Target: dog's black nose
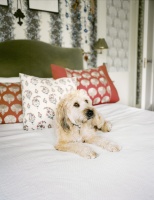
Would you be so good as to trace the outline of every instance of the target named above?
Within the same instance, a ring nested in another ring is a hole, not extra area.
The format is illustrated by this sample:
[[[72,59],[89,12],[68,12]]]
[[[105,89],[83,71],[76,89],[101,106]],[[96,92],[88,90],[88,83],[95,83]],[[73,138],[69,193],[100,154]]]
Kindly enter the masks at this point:
[[[94,115],[94,114],[93,110],[88,109],[86,113],[86,115],[88,118],[89,119],[93,117]]]

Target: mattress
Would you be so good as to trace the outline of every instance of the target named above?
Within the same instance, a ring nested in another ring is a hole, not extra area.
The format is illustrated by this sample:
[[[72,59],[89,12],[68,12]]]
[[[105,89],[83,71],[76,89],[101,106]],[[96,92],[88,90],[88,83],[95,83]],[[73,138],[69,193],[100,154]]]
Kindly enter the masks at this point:
[[[54,145],[56,141],[56,136],[53,129],[49,129],[36,131],[24,131],[21,123],[9,125],[0,125],[0,200],[131,200],[150,200],[154,199],[154,112],[147,111],[115,103],[116,104],[106,104],[96,107],[103,115],[108,120],[112,121],[112,131],[109,133],[99,133],[122,146],[121,152],[109,152],[98,147],[92,146],[100,155],[94,159],[86,159],[72,153],[66,152],[61,152],[54,149]]]

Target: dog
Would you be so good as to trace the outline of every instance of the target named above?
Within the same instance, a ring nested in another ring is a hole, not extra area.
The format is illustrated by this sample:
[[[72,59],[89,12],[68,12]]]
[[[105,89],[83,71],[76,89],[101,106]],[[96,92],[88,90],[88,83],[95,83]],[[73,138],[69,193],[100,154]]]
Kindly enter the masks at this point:
[[[111,131],[111,123],[105,120],[97,111],[92,104],[91,100],[87,94],[81,90],[76,90],[64,96],[59,102],[57,106],[55,115],[56,115],[55,123],[57,135],[57,142],[55,146],[56,150],[75,153],[85,158],[96,158],[98,155],[89,144],[93,144],[98,146],[111,152],[120,151],[120,147],[119,146],[97,134],[97,131],[107,132]]]

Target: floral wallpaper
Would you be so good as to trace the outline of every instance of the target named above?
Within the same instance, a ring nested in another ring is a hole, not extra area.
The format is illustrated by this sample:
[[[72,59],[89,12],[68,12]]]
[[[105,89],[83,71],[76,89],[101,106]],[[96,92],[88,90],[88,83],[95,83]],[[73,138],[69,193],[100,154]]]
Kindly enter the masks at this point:
[[[0,41],[2,41],[14,39],[14,32],[13,34],[14,28],[14,24],[13,15],[11,11],[12,11],[12,3],[10,0],[10,4],[9,7],[4,6],[0,6]]]
[[[90,35],[89,39],[90,37],[90,42],[89,40],[90,45],[90,49],[91,55],[89,61],[89,65],[92,66],[94,62],[95,64],[97,61],[97,55],[95,50],[94,52],[94,44],[97,39],[97,14],[96,10],[97,6],[97,0],[95,4],[95,10],[93,15],[90,11],[88,17],[90,24],[89,29]]]
[[[24,1],[24,5],[25,7],[24,12],[26,17],[25,18],[26,30],[25,28],[26,39],[33,40],[40,40],[40,35],[39,33],[40,29],[40,25],[39,12],[35,10],[32,10],[28,9],[28,1]]]
[[[62,20],[61,15],[62,5],[61,1],[57,2],[59,3],[58,8],[59,6],[59,14],[51,13],[50,14],[50,34],[51,42],[53,45],[62,46]]]
[[[107,19],[106,32],[106,40],[109,47],[108,51],[107,52],[107,67],[109,71],[128,71],[128,53],[129,47],[128,43],[129,39],[129,26],[130,6],[130,0],[108,0],[107,2],[106,0],[107,12],[107,16],[106,14]]]
[[[71,26],[72,32],[72,46],[75,47],[81,47],[81,46],[80,42],[82,38],[81,37],[82,24],[81,21],[81,2],[80,0],[79,4],[75,7],[74,3],[75,5],[75,1],[71,1],[70,4],[71,14],[70,18],[71,16],[72,28]],[[67,16],[67,12],[66,15],[66,17],[68,17],[70,16]],[[69,2],[67,1],[66,1],[67,3]]]
[[[16,39],[25,39],[38,40],[46,42],[55,45],[66,47],[78,47],[82,48],[85,52],[90,52],[87,59],[88,67],[96,67],[96,54],[93,54],[93,47],[96,40],[97,34],[97,1],[93,0],[58,0],[59,6],[59,12],[57,13],[48,12],[40,11],[29,9],[28,4],[28,0],[21,0],[19,5],[21,9],[25,16],[22,20],[23,23],[20,27],[14,14],[17,10],[18,1],[12,0],[8,0],[10,6],[0,6],[0,42],[2,41]],[[93,9],[90,8],[93,1]]]
[[[142,60],[141,62],[143,55],[143,35],[144,19],[144,1],[146,0],[139,0],[139,13],[138,30],[138,52],[137,57],[138,55],[137,62],[137,87],[136,100],[136,104],[137,104],[139,108],[141,104],[141,95],[142,79]]]

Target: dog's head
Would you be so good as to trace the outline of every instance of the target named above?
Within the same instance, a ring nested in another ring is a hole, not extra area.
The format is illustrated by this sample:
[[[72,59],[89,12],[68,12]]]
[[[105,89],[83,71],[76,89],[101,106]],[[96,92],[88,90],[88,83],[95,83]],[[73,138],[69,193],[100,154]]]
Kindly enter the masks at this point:
[[[69,123],[71,123],[75,125],[81,125],[81,123],[83,123],[87,121],[95,116],[95,111],[92,105],[91,99],[89,97],[86,93],[81,90],[76,90],[66,95],[59,103],[57,108],[57,112],[56,114],[60,120],[60,124],[66,129],[69,129]]]

